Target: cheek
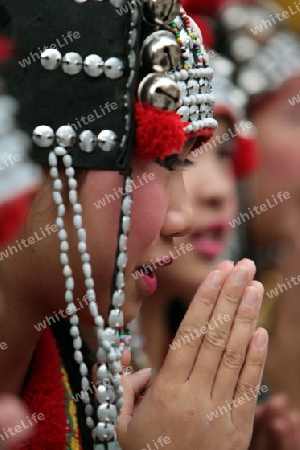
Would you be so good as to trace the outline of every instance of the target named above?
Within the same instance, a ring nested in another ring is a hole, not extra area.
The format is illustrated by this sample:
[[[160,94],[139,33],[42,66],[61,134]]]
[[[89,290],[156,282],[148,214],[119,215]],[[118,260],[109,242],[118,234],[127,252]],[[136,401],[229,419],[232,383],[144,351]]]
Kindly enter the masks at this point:
[[[86,181],[83,186],[80,193],[80,200],[84,206],[83,213],[84,226],[87,232],[87,241],[90,251],[92,259],[98,264],[107,267],[107,262],[113,260],[114,251],[116,244],[120,210],[121,204],[121,196],[120,191],[118,194],[118,188],[123,188],[122,177],[118,173],[98,172],[90,172],[87,176]]]
[[[151,172],[155,174],[155,179],[133,190],[132,224],[131,231],[129,238],[129,245],[131,253],[135,258],[139,260],[145,251],[159,235],[164,222],[167,206],[167,189],[165,181],[165,174],[160,173],[162,169],[157,170],[155,166],[147,173]],[[136,186],[138,186],[137,178],[138,172],[133,175],[133,180]]]

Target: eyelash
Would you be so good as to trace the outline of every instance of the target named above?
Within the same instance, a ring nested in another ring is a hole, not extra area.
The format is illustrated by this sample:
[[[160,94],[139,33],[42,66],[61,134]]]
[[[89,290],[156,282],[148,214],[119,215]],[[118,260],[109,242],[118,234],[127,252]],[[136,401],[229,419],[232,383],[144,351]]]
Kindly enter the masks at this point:
[[[177,155],[171,155],[162,160],[157,159],[156,161],[161,167],[165,168],[169,171],[173,171],[177,169],[178,167],[182,168],[186,168],[194,165],[193,161],[192,161],[188,159],[183,160],[179,159]]]

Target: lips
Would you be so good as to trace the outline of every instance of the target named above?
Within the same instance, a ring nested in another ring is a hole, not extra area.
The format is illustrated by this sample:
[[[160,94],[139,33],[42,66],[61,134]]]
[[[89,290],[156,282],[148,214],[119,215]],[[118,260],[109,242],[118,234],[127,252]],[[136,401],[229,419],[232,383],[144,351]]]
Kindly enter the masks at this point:
[[[142,296],[145,297],[154,293],[157,288],[157,278],[154,270],[158,268],[165,267],[170,265],[174,262],[174,258],[170,257],[171,256],[167,256],[159,260],[157,258],[156,261],[151,263],[146,263],[138,267],[136,273],[138,272],[142,283]]]
[[[194,231],[190,236],[190,241],[193,246],[194,250],[201,255],[211,259],[215,259],[221,256],[225,251],[226,239],[228,235],[228,226],[227,222],[218,222],[210,225]]]

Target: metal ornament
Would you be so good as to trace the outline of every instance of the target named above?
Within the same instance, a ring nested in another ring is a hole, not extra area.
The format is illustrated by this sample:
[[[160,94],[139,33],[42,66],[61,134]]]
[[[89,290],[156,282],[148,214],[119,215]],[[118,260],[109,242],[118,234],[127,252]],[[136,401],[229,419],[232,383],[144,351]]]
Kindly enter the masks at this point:
[[[48,126],[43,125],[35,128],[32,135],[33,142],[38,146],[42,148],[48,148],[52,146],[54,142],[54,132],[52,128]]]
[[[104,130],[99,133],[98,138],[98,144],[101,150],[108,152],[114,149],[114,148],[116,144],[117,136],[115,132],[111,130]]]
[[[87,153],[90,153],[94,151],[96,146],[97,140],[97,139],[93,132],[89,130],[86,130],[82,132],[79,137],[79,145],[82,150]]]
[[[103,73],[104,67],[104,63],[103,59],[99,56],[95,54],[91,54],[85,58],[83,65],[84,70],[88,76],[93,77],[98,77]]]
[[[81,56],[77,53],[73,52],[72,52],[65,54],[65,55],[62,60],[62,69],[66,74],[71,75],[76,75],[81,72],[82,68],[83,61]]]
[[[62,57],[61,58],[61,54],[57,49],[53,49],[49,48],[49,49],[44,50],[41,55],[41,65],[47,70],[54,70],[58,68],[60,66]]]
[[[150,74],[142,80],[139,86],[138,92],[138,96],[141,102],[147,102],[156,107],[160,109],[169,110],[177,110],[180,97],[180,91],[176,83],[168,77],[157,74]]]
[[[145,20],[151,24],[156,25],[160,25],[171,24],[178,14],[179,15],[180,8],[180,4],[178,0],[148,0],[144,5],[143,11]]]
[[[162,73],[174,70],[180,65],[180,60],[181,52],[176,40],[172,33],[164,30],[153,32],[144,42],[141,54],[141,61],[144,69],[149,72],[155,72]]]

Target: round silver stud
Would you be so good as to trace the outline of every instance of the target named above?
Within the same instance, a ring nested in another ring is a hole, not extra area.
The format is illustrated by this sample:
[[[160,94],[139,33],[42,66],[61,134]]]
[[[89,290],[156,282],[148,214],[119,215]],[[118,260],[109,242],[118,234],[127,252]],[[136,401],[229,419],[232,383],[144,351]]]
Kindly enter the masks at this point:
[[[57,129],[56,134],[57,144],[63,147],[69,147],[73,146],[76,141],[76,134],[72,127],[68,125],[64,126],[62,126]]]
[[[180,65],[180,61],[181,53],[180,48],[173,34],[163,30],[152,33],[144,42],[142,53],[142,65],[147,72],[160,72],[158,73],[168,72],[174,69]]]
[[[91,54],[85,58],[83,65],[84,70],[88,76],[93,77],[95,78],[100,76],[103,72],[104,68],[104,63],[103,59],[99,56],[95,54]]]
[[[77,53],[73,52],[70,52],[65,55],[62,60],[62,69],[66,74],[71,75],[76,75],[81,72],[82,68],[83,61],[81,56]]]
[[[43,148],[47,148],[53,145],[54,141],[54,132],[52,128],[48,126],[43,125],[35,128],[32,135],[32,139],[34,143],[38,146]]]
[[[175,81],[172,80],[168,77],[157,74],[148,74],[142,81],[139,86],[138,93],[138,97],[140,102],[147,102],[156,107],[160,109],[167,110],[176,110],[180,99],[180,91]]]
[[[89,130],[86,130],[82,132],[79,137],[79,145],[82,150],[87,153],[90,153],[94,151],[95,149],[96,144],[97,140],[95,134],[94,136],[93,132]]]
[[[124,65],[122,61],[118,58],[114,57],[111,57],[105,62],[104,67],[104,72],[107,77],[111,79],[117,79],[121,77],[123,75],[124,71]]]
[[[117,136],[115,132],[111,130],[104,130],[99,133],[98,138],[98,146],[99,146],[101,150],[109,152],[110,151],[114,149],[116,144]]]
[[[53,49],[49,48],[43,51],[41,55],[41,65],[47,70],[54,70],[58,68],[60,66],[61,62],[61,54],[57,49]]]

